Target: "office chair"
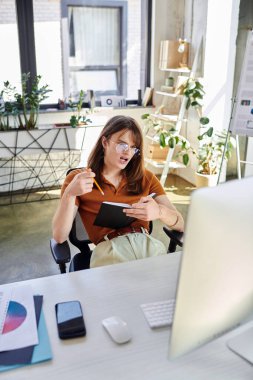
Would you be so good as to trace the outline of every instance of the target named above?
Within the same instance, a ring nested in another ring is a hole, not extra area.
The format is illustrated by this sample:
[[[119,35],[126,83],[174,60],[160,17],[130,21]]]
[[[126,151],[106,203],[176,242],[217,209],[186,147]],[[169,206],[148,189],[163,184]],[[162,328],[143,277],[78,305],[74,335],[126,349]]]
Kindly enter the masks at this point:
[[[55,241],[54,239],[50,239],[50,246],[52,254],[54,259],[58,265],[61,273],[66,273],[66,264],[70,263],[69,267],[69,271],[71,272],[85,269],[89,269],[90,265],[90,260],[92,252],[89,246],[90,241],[82,223],[81,218],[78,212],[73,222],[71,230],[69,235],[69,239],[72,244],[80,250],[80,252],[76,253],[71,260],[71,252],[68,240],[60,244]]]
[[[164,225],[163,230],[166,234],[166,235],[170,237],[170,241],[167,253],[174,253],[177,247],[178,246],[182,248],[183,247],[184,233],[182,232],[177,231],[173,230],[166,226],[165,227]]]
[[[76,253],[71,260],[71,252],[70,247],[67,240],[60,244],[53,239],[50,240],[50,246],[52,254],[54,259],[58,265],[61,273],[66,273],[66,264],[70,262],[69,268],[69,272],[82,270],[89,269],[90,265],[90,260],[92,252],[89,246],[90,242],[91,243],[83,226],[79,213],[78,212],[74,220],[71,231],[69,237],[70,242],[81,251]],[[175,252],[177,246],[182,247],[183,245],[183,233],[181,232],[171,230],[167,227],[163,227],[164,232],[170,237],[170,241],[167,253]],[[152,231],[152,221],[151,223],[151,227],[150,234]]]
[[[60,244],[53,239],[50,240],[50,246],[52,254],[54,259],[58,265],[61,273],[66,273],[66,264],[70,262],[69,268],[69,272],[82,270],[89,269],[90,265],[90,260],[92,252],[89,246],[91,242],[89,239],[84,227],[80,216],[78,212],[73,222],[71,230],[69,235],[69,239],[72,244],[80,250],[80,252],[76,253],[71,260],[71,252],[70,247],[67,240]],[[170,241],[167,253],[175,252],[177,245],[181,247],[183,246],[183,233],[169,229],[168,227],[163,227],[164,232],[170,237]],[[152,233],[153,226],[152,221],[150,224],[149,233]],[[68,174],[75,169],[71,169],[66,173]]]

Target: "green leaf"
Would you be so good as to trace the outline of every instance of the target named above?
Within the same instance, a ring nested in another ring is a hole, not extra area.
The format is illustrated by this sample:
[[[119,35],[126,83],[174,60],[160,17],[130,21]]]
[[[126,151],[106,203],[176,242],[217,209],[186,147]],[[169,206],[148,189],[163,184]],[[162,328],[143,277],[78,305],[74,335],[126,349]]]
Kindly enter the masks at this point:
[[[160,142],[160,146],[165,147],[166,146],[165,137],[164,133],[161,133],[159,137]]]
[[[203,86],[199,81],[196,81],[196,89],[197,89],[202,92],[204,93]]]
[[[145,120],[146,119],[151,115],[148,113],[141,115],[141,119]]]
[[[190,109],[189,108],[191,104],[191,99],[189,98],[188,97],[186,105],[186,109]]]
[[[209,118],[207,117],[201,117],[200,119],[200,123],[203,125],[207,125],[209,122]]]
[[[210,127],[206,133],[208,137],[211,137],[213,133],[213,127]]]
[[[203,96],[200,92],[195,90],[192,96],[194,97],[192,98],[198,98],[202,99],[203,97]]]
[[[225,156],[228,161],[230,159],[232,155],[231,151],[226,151]]]
[[[185,166],[187,166],[189,162],[189,156],[186,152],[183,156],[183,162]]]
[[[70,119],[70,124],[72,128],[73,128],[77,127],[78,121],[79,121],[75,115],[72,115]]]
[[[168,142],[168,144],[170,148],[174,148],[175,146],[175,138],[173,137],[171,137]]]

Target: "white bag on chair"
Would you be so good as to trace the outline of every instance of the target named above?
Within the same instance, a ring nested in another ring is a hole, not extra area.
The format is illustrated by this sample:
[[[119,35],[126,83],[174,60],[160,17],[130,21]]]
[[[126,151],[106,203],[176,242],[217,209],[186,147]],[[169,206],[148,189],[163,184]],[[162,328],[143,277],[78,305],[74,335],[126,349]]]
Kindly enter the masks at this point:
[[[91,258],[90,265],[91,268],[119,263],[161,255],[166,254],[167,250],[164,244],[150,235],[141,233],[130,233],[125,235],[119,236],[111,240],[104,241],[98,244],[93,251]]]

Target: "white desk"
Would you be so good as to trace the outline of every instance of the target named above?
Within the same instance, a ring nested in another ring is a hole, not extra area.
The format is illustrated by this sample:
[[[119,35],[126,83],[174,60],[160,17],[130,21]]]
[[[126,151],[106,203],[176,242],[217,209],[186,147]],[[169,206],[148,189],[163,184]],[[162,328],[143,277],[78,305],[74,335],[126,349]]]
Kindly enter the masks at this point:
[[[180,253],[142,260],[63,275],[59,275],[23,282],[30,284],[33,288],[35,293],[44,295],[44,310],[53,353],[53,360],[44,363],[28,366],[0,374],[1,379],[25,380],[29,379],[42,380],[58,379],[115,380],[160,380],[164,379],[201,380],[206,379],[219,380],[253,380],[253,366],[249,364],[226,348],[225,341],[235,333],[232,332],[191,353],[172,362],[167,359],[169,336],[170,328],[164,328],[154,331],[149,328],[139,306],[142,303],[162,300],[175,296]],[[88,336],[67,341],[62,341],[58,339],[54,309],[55,303],[79,298],[83,307]],[[132,341],[124,345],[117,345],[111,341],[101,325],[101,320],[112,315],[119,315],[127,322],[132,332]]]

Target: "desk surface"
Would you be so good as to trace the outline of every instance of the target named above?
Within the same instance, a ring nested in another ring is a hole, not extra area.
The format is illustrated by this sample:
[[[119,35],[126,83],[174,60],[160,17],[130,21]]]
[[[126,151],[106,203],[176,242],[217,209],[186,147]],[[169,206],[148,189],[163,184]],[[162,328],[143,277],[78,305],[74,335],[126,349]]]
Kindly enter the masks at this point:
[[[53,353],[53,360],[46,362],[9,371],[1,374],[1,379],[25,380],[29,378],[39,380],[59,379],[63,380],[76,379],[98,380],[102,379],[119,380],[127,379],[146,380],[178,379],[187,380],[220,379],[253,380],[253,367],[226,348],[226,341],[236,333],[232,332],[184,356],[173,361],[168,361],[168,349],[170,328],[163,328],[156,330],[150,330],[145,320],[139,305],[142,303],[163,300],[175,296],[180,254],[176,253],[168,255],[78,272],[21,282],[31,284],[35,294],[44,294],[44,302],[43,306]],[[56,302],[79,299],[83,308],[88,336],[67,341],[62,341],[58,339],[54,308]],[[132,333],[132,341],[123,345],[116,345],[108,336],[101,324],[101,320],[112,315],[119,315],[127,322]],[[240,330],[246,329],[244,325]]]

